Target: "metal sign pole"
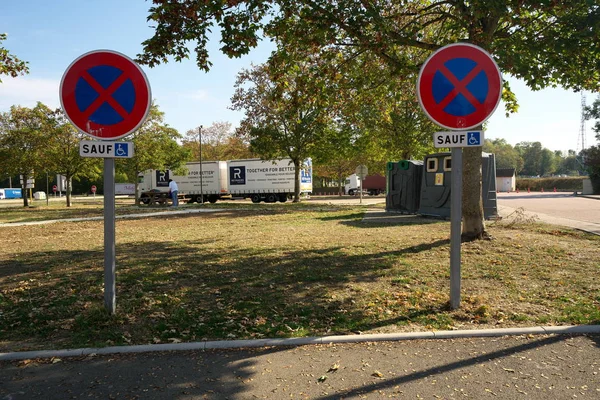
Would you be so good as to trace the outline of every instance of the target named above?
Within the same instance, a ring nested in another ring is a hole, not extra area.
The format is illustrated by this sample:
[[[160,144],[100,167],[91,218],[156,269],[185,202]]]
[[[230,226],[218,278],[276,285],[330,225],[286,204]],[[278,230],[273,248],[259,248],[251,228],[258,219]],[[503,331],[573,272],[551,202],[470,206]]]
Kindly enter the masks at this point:
[[[116,310],[115,258],[115,163],[114,158],[104,158],[104,298],[105,308],[110,315],[114,315]]]
[[[450,305],[452,309],[457,309],[460,305],[461,277],[461,231],[462,209],[462,148],[458,147],[452,149],[451,174],[452,179],[451,184],[451,231],[450,278]]]
[[[359,177],[360,186],[359,184],[360,205],[361,203],[362,205],[363,183],[363,178],[361,174]]]
[[[203,178],[202,157],[202,124],[199,128],[199,145],[200,165],[200,184],[201,204],[205,203],[204,202],[203,187]]]

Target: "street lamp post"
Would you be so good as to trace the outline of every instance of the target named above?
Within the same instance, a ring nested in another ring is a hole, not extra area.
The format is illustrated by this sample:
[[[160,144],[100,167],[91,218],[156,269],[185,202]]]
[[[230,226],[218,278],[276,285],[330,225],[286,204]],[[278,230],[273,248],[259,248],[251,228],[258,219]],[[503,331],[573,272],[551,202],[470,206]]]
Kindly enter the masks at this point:
[[[203,180],[202,159],[202,125],[200,125],[199,128],[199,150],[200,162],[199,166],[200,170],[200,184],[201,204],[205,203],[204,202],[203,189]]]

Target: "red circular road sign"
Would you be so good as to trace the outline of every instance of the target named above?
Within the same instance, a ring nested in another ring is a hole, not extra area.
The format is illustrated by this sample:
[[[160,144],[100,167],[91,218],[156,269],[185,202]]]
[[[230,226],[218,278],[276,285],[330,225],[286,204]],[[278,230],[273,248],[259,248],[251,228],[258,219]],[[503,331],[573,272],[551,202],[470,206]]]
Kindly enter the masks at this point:
[[[125,55],[111,50],[96,50],[82,55],[71,63],[63,75],[60,86],[60,99],[62,107],[68,118],[77,129],[94,138],[104,140],[115,140],[128,135],[138,128],[144,121],[149,111],[151,103],[151,95],[150,86],[146,76],[139,66]]]
[[[58,188],[57,189],[57,185],[53,185],[53,192],[56,192]]]
[[[91,188],[92,193],[96,193],[97,187],[94,185],[92,185]]]
[[[474,128],[486,121],[494,112],[500,101],[502,89],[502,80],[499,68],[489,53],[477,46],[467,43],[456,43],[443,47],[432,54],[424,63],[419,74],[417,84],[417,93],[420,105],[431,120],[445,128],[452,130],[466,130]]]

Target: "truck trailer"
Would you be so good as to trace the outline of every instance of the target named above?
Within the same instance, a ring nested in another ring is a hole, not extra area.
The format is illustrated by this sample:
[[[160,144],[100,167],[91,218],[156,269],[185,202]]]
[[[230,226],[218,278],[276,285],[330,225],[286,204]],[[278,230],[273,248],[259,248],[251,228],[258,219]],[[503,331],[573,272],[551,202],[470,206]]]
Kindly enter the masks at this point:
[[[250,198],[253,203],[264,201],[268,203],[285,202],[293,196],[295,191],[295,167],[292,160],[288,159],[266,160],[256,159],[232,160],[227,162],[228,184],[229,193],[234,197]],[[308,194],[312,193],[312,159],[305,160],[300,171],[300,193]]]
[[[22,189],[20,188],[2,188],[4,189],[0,189],[0,199],[21,199],[22,197]]]
[[[264,202],[285,202],[294,195],[295,168],[291,159],[264,160],[258,159],[246,159],[242,160],[220,161],[203,162],[201,168],[199,162],[186,163],[187,175],[176,175],[171,171],[149,170],[139,175],[139,183],[140,201],[146,204],[157,201],[164,203],[168,200],[168,182],[171,178],[178,184],[178,198],[192,202],[209,202],[213,203],[224,197],[250,198],[254,203]],[[312,164],[311,159],[307,159],[303,164],[300,174],[300,192],[307,194],[312,193]],[[200,171],[202,171],[202,192],[200,188]]]
[[[362,187],[363,193],[367,193],[372,196],[381,194],[385,193],[386,187],[386,177],[376,174],[374,175],[369,175],[365,177],[362,183]],[[345,186],[345,192],[349,195],[354,195],[359,194],[360,180],[356,174],[353,174],[346,179]]]
[[[140,201],[145,204],[149,204],[152,199],[158,198],[155,194],[166,194],[167,196],[162,196],[163,199],[168,196],[169,189],[169,179],[174,180],[178,186],[178,197],[189,202],[209,202],[214,203],[222,196],[228,194],[227,185],[227,163],[224,161],[206,161],[201,164],[198,162],[191,162],[186,164],[187,173],[184,175],[176,175],[170,170],[163,171],[159,170],[148,170],[139,175],[138,188],[140,195]]]

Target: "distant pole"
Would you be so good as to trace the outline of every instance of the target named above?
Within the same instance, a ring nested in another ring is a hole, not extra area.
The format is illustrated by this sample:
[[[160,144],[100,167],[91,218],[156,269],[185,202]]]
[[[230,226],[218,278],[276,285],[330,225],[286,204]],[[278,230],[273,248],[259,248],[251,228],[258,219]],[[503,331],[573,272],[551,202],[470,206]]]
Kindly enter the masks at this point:
[[[46,182],[47,186],[46,184],[46,193],[47,207],[49,204],[49,183],[48,172],[46,172]]]
[[[201,201],[202,205],[204,203],[203,192],[203,179],[202,158],[202,125],[200,125],[199,130],[199,145],[200,165],[200,187]]]
[[[362,197],[363,187],[363,175],[360,175],[359,177],[359,181],[360,183],[359,188],[360,204],[362,204],[362,200],[363,196]]]

